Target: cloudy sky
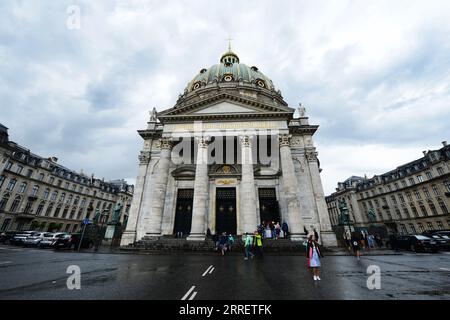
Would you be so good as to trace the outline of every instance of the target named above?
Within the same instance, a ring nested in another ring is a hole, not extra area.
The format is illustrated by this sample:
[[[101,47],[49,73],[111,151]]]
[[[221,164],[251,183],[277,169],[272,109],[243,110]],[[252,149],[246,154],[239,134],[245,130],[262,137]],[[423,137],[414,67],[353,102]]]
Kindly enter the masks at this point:
[[[300,101],[306,106],[311,123],[321,125],[315,139],[321,163],[325,193],[332,193],[337,183],[351,175],[380,174],[421,156],[423,150],[439,148],[442,140],[450,140],[450,4],[449,0],[411,1],[185,1],[83,1],[8,0],[0,2],[0,122],[10,128],[10,138],[42,156],[58,156],[60,164],[108,179],[125,178],[133,182],[137,172],[137,156],[143,143],[136,130],[145,128],[149,111],[155,106],[159,111],[173,106],[179,94],[200,69],[215,64],[226,48],[229,35],[233,38],[233,48],[243,63],[256,66],[272,80],[290,106],[296,107]],[[79,10],[81,19],[79,27],[74,18]]]

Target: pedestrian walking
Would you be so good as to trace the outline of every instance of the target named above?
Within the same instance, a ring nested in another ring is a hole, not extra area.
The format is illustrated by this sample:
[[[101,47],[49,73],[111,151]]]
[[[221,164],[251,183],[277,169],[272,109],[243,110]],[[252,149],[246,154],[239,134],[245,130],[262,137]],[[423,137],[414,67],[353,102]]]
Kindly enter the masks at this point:
[[[227,249],[228,240],[228,236],[227,236],[226,232],[223,232],[220,238],[219,243],[219,249],[221,252],[222,256],[224,256]]]
[[[287,238],[289,230],[288,225],[285,221],[282,224],[283,237],[286,238]]]
[[[253,242],[253,246],[255,250],[257,255],[261,258],[263,258],[263,252],[262,237],[256,230],[254,233]]]
[[[268,223],[265,229],[265,239],[270,239],[272,236],[272,232],[269,224]]]
[[[278,221],[275,226],[276,239],[279,239],[280,237],[281,229],[281,227]]]
[[[314,230],[314,236],[316,241],[319,242],[319,235],[317,231],[316,230],[315,228]]]
[[[357,234],[356,232],[353,232],[351,240],[351,243],[353,251],[358,260],[360,260],[360,239]]]
[[[228,236],[228,240],[227,245],[228,251],[232,252],[231,251],[232,247],[235,241],[235,240],[232,234],[231,234]]]
[[[251,252],[253,243],[253,237],[247,233],[246,232],[243,240],[244,244],[244,248],[245,260],[248,260],[249,257],[253,258],[254,256],[255,255]]]
[[[316,239],[314,235],[310,235],[308,241],[306,251],[307,262],[312,271],[314,281],[318,280],[319,281],[321,280],[320,275],[321,260],[319,259],[323,258],[323,255],[320,246]]]
[[[219,249],[219,236],[217,233],[213,235],[212,238],[213,241],[215,246],[215,251],[218,251]]]

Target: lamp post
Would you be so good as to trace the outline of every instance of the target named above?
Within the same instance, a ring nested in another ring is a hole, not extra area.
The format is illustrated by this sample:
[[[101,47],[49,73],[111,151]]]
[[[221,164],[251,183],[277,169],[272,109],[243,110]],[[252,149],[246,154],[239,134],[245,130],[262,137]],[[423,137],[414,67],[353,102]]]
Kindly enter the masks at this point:
[[[95,251],[98,251],[98,248],[101,243],[103,239],[102,231],[103,229],[104,223],[108,220],[109,216],[109,210],[105,209],[104,209],[100,215],[101,225],[98,233],[96,247],[95,246]]]
[[[346,224],[348,227],[348,229],[351,236],[351,223],[350,218],[349,211],[346,204],[344,199],[343,198],[340,202],[339,200],[340,219],[340,224],[345,226]]]

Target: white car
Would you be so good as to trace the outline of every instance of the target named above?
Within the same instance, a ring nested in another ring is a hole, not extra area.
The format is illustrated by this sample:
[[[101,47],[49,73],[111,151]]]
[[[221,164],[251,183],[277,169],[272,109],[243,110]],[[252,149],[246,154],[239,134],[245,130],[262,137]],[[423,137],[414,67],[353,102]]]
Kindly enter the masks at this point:
[[[68,234],[66,233],[48,233],[47,235],[43,237],[38,246],[41,248],[52,247],[56,241],[58,239]]]
[[[25,247],[30,246],[38,246],[40,243],[44,238],[45,237],[51,237],[52,235],[51,233],[45,232],[40,232],[27,237],[23,243]]]

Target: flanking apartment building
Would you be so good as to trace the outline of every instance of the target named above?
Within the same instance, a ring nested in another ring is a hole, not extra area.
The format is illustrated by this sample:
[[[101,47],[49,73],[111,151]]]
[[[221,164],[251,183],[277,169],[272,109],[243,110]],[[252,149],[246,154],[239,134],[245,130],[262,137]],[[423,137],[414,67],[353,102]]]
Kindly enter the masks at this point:
[[[122,207],[120,214],[120,224],[126,225],[134,187],[123,180],[117,180],[108,182],[69,169],[57,163],[57,157],[44,158],[34,154],[28,149],[9,140],[7,128],[0,124],[0,231],[15,230],[31,230],[76,232],[80,230],[84,217],[92,220],[97,211],[103,214],[105,224],[113,218],[114,209]]]
[[[348,232],[348,227],[352,230],[365,230],[372,234],[379,233],[382,237],[392,233],[407,234],[414,234],[421,233],[427,230],[437,230],[450,229],[450,147],[445,140],[441,149],[424,151],[423,157],[380,175],[376,175],[372,178],[352,176],[344,182],[340,182],[334,193],[326,197],[327,204],[331,222],[338,239],[342,240],[344,232]],[[340,206],[344,202],[351,220],[349,225],[342,222]]]

